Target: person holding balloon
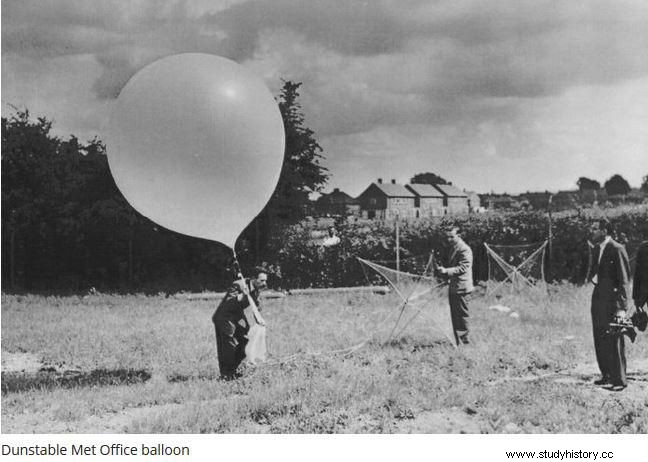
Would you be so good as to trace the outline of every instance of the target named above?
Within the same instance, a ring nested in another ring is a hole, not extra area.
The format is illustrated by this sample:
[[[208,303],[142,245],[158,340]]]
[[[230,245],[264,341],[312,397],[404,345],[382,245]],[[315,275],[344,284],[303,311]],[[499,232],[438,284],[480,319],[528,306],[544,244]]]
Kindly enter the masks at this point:
[[[285,130],[279,105],[262,79],[244,66],[223,57],[201,53],[181,53],[164,57],[145,66],[133,75],[122,89],[113,106],[105,134],[109,167],[116,184],[131,206],[153,222],[175,232],[223,244],[231,249],[235,258],[235,244],[241,233],[265,206],[276,188],[282,169],[285,151]],[[215,325],[221,374],[226,378],[233,378],[243,358],[254,361],[265,359],[265,323],[256,308],[259,292],[265,288],[268,274],[258,273],[253,281],[244,281],[241,275],[227,293],[212,318]],[[255,321],[250,325],[243,312],[248,306]]]
[[[259,270],[255,279],[237,279],[227,292],[212,316],[212,321],[214,325],[217,345],[218,361],[221,378],[231,380],[240,376],[237,370],[242,361],[246,358],[246,348],[250,339],[251,326],[265,326],[265,321],[259,311],[259,295],[267,286],[267,274]],[[265,349],[265,343],[254,341],[255,347]],[[254,356],[265,356],[265,351],[259,352],[255,351]],[[249,314],[245,311],[249,308]]]

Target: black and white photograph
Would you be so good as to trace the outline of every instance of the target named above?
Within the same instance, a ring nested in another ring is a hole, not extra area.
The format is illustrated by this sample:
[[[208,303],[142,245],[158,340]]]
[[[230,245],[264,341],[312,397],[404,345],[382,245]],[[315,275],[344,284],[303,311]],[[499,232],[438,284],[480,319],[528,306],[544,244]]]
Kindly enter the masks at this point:
[[[10,440],[10,435],[323,435],[487,435],[644,435],[648,434],[648,5],[644,1],[452,0],[2,0],[1,317],[1,424],[3,457],[38,455],[38,449]],[[129,454],[104,444],[96,455],[194,458],[177,439]],[[572,445],[540,458],[611,458],[612,449]],[[527,449],[513,445],[497,451],[498,459],[536,457],[507,452]]]

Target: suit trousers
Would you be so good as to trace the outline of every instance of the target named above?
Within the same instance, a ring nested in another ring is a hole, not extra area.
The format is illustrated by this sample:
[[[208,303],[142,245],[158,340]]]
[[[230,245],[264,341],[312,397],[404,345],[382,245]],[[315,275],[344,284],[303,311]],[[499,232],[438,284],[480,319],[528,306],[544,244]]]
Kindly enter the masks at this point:
[[[217,345],[218,361],[220,373],[223,378],[230,379],[235,377],[237,369],[245,357],[245,347],[247,343],[247,329],[238,323],[231,320],[213,318],[213,322],[215,327],[215,332]]]
[[[451,316],[455,339],[457,344],[461,343],[465,344],[469,343],[468,335],[469,331],[468,326],[468,306],[467,301],[468,293],[457,293],[449,292],[449,300]]]
[[[613,385],[627,385],[625,347],[624,335],[620,333],[609,333],[610,328],[609,324],[612,320],[616,309],[613,300],[606,299],[596,286],[592,296],[592,303],[591,312],[592,318],[595,353],[598,365],[602,376],[608,378]]]

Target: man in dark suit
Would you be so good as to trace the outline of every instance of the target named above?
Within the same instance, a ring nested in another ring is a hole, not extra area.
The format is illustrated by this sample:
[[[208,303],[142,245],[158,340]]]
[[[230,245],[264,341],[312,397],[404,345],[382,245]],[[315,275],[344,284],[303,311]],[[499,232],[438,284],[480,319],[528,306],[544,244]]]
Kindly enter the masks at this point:
[[[644,241],[640,245],[637,251],[635,271],[633,281],[633,286],[632,297],[637,310],[643,310],[644,305],[648,302],[648,241]]]
[[[258,311],[260,292],[267,287],[267,276],[265,272],[259,271],[255,279],[246,280],[242,279],[235,280],[233,284],[227,292],[211,318],[215,328],[219,368],[222,379],[230,380],[240,376],[237,372],[238,367],[245,357],[245,348],[248,341],[247,335],[250,329],[250,324],[243,310],[251,306],[257,323],[265,326],[265,322]]]
[[[610,324],[622,324],[627,323],[627,306],[630,269],[628,256],[624,247],[612,238],[613,228],[610,222],[606,220],[599,220],[593,224],[590,230],[592,243],[596,244],[592,268],[588,278],[594,285],[591,304],[591,310],[595,351],[598,365],[602,376],[595,384],[609,386],[612,391],[621,391],[627,386],[626,375],[626,368],[625,347],[623,334],[611,328]]]
[[[449,284],[449,302],[454,333],[457,344],[469,344],[469,332],[468,319],[469,315],[468,304],[468,296],[474,289],[472,277],[472,268],[473,256],[471,248],[461,239],[457,227],[450,227],[445,232],[445,237],[450,246],[448,263],[448,267],[437,266],[436,270],[438,274],[447,277]]]

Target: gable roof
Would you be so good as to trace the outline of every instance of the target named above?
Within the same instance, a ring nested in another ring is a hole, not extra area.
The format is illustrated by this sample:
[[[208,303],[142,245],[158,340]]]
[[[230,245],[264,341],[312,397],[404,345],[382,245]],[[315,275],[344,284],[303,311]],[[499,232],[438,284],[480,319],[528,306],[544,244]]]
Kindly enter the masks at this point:
[[[409,184],[404,186],[416,195],[420,197],[427,198],[443,198],[444,196],[440,191],[433,186],[429,184]]]
[[[416,196],[411,191],[407,189],[404,185],[391,183],[371,183],[374,185],[382,192],[389,197],[396,197],[413,198]]]
[[[464,198],[468,197],[466,193],[463,192],[456,187],[452,185],[444,184],[435,184],[434,187],[441,191],[445,196],[452,197],[460,197]]]
[[[336,188],[335,190],[328,194],[324,194],[315,201],[320,205],[346,204],[352,205],[357,204],[357,200],[353,198],[346,193]]]

